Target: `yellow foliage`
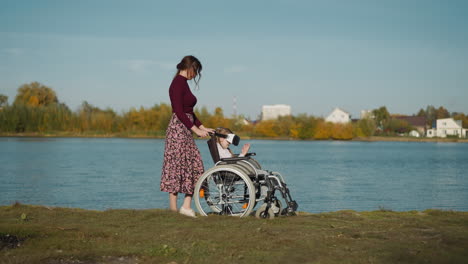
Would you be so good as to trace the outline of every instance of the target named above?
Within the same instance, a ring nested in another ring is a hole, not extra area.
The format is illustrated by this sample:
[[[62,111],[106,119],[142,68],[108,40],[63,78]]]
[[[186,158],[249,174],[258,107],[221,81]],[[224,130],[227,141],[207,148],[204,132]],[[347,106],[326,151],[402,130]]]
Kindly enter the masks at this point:
[[[290,128],[289,133],[290,137],[295,139],[299,138],[301,127],[302,129],[302,125],[297,123],[294,123]]]
[[[330,139],[332,135],[333,124],[326,122],[319,122],[317,126],[316,132],[314,136],[315,139]]]
[[[258,136],[272,137],[276,137],[279,135],[278,134],[275,128],[275,121],[271,120],[266,120],[268,121],[263,121],[257,124],[255,128],[255,131]]]
[[[348,124],[334,124],[333,126],[332,133],[332,137],[333,139],[344,140],[349,140],[353,138],[353,127],[351,123],[346,123]]]
[[[31,106],[35,107],[39,105],[39,99],[37,97],[33,95],[34,96],[29,97],[29,99],[27,103],[30,107]]]

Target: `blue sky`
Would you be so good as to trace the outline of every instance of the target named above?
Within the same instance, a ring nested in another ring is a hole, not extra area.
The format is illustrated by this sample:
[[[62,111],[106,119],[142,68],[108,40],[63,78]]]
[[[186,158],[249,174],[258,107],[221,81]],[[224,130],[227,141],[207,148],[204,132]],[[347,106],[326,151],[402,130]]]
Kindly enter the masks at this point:
[[[443,1],[420,0],[400,1],[347,0],[301,1],[297,0],[243,1],[125,1],[121,0],[77,1],[12,1],[0,0],[0,94],[6,94],[12,103],[19,85],[36,81],[55,89],[60,100],[75,110],[84,100],[101,108],[110,107],[120,112],[133,107],[149,107],[162,102],[169,103],[168,88],[175,71],[175,66],[184,55],[196,55],[204,66],[200,89],[194,93],[198,98],[198,106],[207,106],[210,111],[217,106],[223,107],[226,115],[232,114],[232,99],[237,96],[238,113],[255,119],[264,104],[290,104],[294,114],[305,113],[324,117],[335,107],[341,107],[357,118],[361,109],[372,109],[385,105],[391,113],[412,114],[428,105],[445,106],[450,111],[468,112],[468,1],[459,0]]]

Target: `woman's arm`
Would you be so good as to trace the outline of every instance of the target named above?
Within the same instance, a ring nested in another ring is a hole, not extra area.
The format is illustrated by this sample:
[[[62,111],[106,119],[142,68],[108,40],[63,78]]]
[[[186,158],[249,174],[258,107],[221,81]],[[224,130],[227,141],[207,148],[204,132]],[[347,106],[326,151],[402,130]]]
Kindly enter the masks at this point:
[[[194,125],[190,128],[195,134],[196,134],[200,137],[207,137],[209,135],[208,132],[208,131],[203,130]]]
[[[210,128],[206,128],[202,125],[199,126],[200,129],[210,133],[214,133],[216,131],[214,129]]]

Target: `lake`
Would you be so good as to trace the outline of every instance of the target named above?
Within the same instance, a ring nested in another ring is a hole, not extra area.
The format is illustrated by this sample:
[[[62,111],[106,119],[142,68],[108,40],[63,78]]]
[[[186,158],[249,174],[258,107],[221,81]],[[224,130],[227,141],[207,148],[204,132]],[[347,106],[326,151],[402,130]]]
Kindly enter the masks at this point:
[[[299,203],[299,210],[314,213],[349,209],[360,211],[387,209],[397,211],[436,209],[468,211],[468,144],[463,143],[377,142],[303,141],[245,140],[253,145],[250,150],[257,153],[256,158],[264,168],[282,173],[294,199]],[[90,138],[22,138],[6,137],[0,139],[0,205],[8,205],[17,201],[21,203],[65,207],[75,207],[100,210],[122,208],[142,209],[147,208],[168,208],[168,195],[159,190],[160,173],[163,159],[164,139]],[[197,140],[206,169],[213,166],[205,140]],[[241,150],[239,146],[232,149],[236,154]]]

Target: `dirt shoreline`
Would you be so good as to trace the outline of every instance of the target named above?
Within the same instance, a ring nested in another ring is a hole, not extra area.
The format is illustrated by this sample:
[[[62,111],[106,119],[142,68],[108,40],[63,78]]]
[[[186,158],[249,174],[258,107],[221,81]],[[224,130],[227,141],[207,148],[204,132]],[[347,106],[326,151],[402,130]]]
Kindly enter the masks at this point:
[[[56,138],[120,138],[143,139],[164,139],[164,136],[155,135],[133,134],[84,134],[52,133],[0,133],[0,137],[22,137],[26,138],[31,137]],[[459,143],[468,143],[468,139],[454,138],[425,138],[403,137],[395,137],[374,136],[370,137],[359,137],[348,140],[335,140],[331,139],[327,140],[307,139],[303,141],[351,141],[374,142],[436,142]],[[242,136],[241,137],[246,140],[279,140],[283,141],[300,140],[302,139],[297,139],[285,137],[256,137]]]

